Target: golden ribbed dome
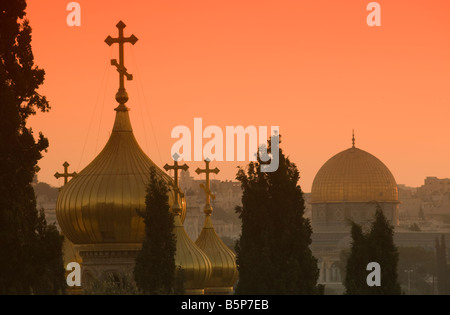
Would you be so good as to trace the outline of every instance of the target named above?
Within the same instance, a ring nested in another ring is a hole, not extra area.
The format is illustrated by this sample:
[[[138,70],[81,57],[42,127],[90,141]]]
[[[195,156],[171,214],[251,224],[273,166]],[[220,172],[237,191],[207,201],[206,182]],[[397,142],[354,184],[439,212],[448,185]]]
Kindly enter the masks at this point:
[[[210,279],[206,285],[208,291],[216,293],[231,293],[234,285],[238,278],[238,274],[235,255],[222,241],[215,231],[211,220],[211,216],[207,213],[205,220],[204,226],[198,238],[195,243],[198,247],[204,251],[210,260],[212,265],[212,274]]]
[[[149,180],[150,167],[154,166],[157,170],[158,174],[169,183],[173,180],[155,165],[141,149],[134,136],[130,122],[128,108],[122,104],[116,108],[116,117],[111,135],[105,147],[93,161],[74,178],[63,187],[58,197],[56,208],[57,220],[64,234],[75,244],[122,243],[141,243],[143,239],[145,226],[143,220],[138,216],[136,209],[145,210],[145,203],[146,187]],[[185,202],[182,198],[182,220],[184,220],[185,210]],[[172,204],[174,199],[174,192],[169,192],[169,203]]]
[[[174,218],[174,234],[176,238],[176,244],[175,265],[180,266],[183,270],[184,286],[187,294],[196,294],[194,293],[202,294],[207,283],[211,276],[212,269],[210,260],[204,252],[196,246],[196,245],[188,236],[181,221],[180,216],[175,213]]]
[[[398,202],[398,190],[396,182],[390,170],[377,158],[369,153],[354,147],[353,147],[335,155],[324,164],[318,172],[312,184],[311,197],[311,203],[329,203],[352,202]]]

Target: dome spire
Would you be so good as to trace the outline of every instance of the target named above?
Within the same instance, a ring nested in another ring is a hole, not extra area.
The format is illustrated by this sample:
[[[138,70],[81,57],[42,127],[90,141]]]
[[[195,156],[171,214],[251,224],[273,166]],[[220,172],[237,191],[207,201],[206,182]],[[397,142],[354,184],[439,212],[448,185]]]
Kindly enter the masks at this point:
[[[355,135],[354,130],[353,128],[352,135],[352,147],[355,148]]]
[[[128,95],[125,89],[124,79],[126,76],[127,80],[133,80],[133,76],[127,72],[127,70],[124,64],[124,43],[130,43],[133,45],[139,40],[133,34],[129,37],[124,37],[124,33],[123,31],[126,26],[121,20],[116,26],[119,30],[119,34],[118,38],[113,38],[109,35],[105,40],[106,44],[110,46],[115,43],[119,43],[119,62],[115,59],[111,59],[111,65],[115,66],[119,74],[119,89],[116,95],[116,99],[119,105],[116,109],[118,111],[127,111],[125,104],[128,100]]]

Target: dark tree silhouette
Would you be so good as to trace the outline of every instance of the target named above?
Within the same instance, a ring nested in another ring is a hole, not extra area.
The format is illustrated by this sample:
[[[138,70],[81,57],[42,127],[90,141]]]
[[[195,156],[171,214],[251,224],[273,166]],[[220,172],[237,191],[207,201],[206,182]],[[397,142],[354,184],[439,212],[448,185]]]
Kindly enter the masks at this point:
[[[250,162],[246,174],[243,169],[239,169],[237,176],[243,190],[242,207],[236,209],[242,222],[242,233],[236,247],[239,278],[236,294],[313,294],[318,293],[317,281],[319,273],[317,262],[310,249],[312,229],[309,220],[304,218],[304,203],[303,194],[298,184],[299,172],[295,164],[290,161],[278,146],[272,148],[270,141],[268,150],[279,150],[279,168],[274,172],[260,172],[262,161]]]
[[[142,248],[136,259],[136,263],[134,271],[134,275],[137,286],[143,293],[150,294],[164,294],[177,293],[177,285],[179,285],[175,278],[176,270],[175,262],[176,242],[173,232],[174,226],[174,218],[172,213],[169,209],[167,184],[163,180],[159,178],[153,166],[150,171],[150,181],[147,190],[145,211],[138,213],[144,219],[145,227],[145,236],[143,241]]]
[[[401,294],[401,289],[398,280],[398,250],[394,243],[393,237],[394,233],[393,227],[386,218],[383,213],[381,206],[377,204],[376,207],[375,218],[368,233],[363,233],[362,227],[356,223],[352,223],[352,242],[351,251],[347,262],[346,275],[344,283],[346,290],[346,294],[392,295]],[[381,286],[368,286],[366,278],[369,272],[365,269],[370,262],[377,262],[381,268]]]
[[[38,111],[45,112],[49,110],[49,105],[45,97],[37,92],[38,87],[43,84],[45,72],[35,65],[31,45],[31,28],[25,14],[26,1],[21,0],[0,1],[0,173],[0,294],[56,293],[64,291],[65,283],[61,249],[63,240],[54,226],[47,225],[43,213],[39,214],[36,208],[36,197],[31,183],[35,174],[35,166],[42,157],[41,153],[48,148],[48,140],[40,133],[37,141],[34,137],[32,129],[27,126],[27,119]]]

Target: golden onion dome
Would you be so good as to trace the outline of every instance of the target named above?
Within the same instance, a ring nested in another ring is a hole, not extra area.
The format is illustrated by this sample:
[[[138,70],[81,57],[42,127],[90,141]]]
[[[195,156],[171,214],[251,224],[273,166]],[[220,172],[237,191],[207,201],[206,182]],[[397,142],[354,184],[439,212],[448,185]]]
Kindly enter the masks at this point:
[[[141,243],[143,239],[145,226],[141,217],[137,213],[136,209],[145,210],[146,187],[148,183],[150,168],[155,167],[159,175],[168,183],[172,183],[172,179],[166,174],[143,152],[135,138],[129,118],[129,110],[123,103],[116,108],[116,116],[112,132],[108,141],[104,148],[94,160],[74,178],[63,187],[58,197],[56,208],[57,220],[65,236],[75,244],[122,243]],[[181,202],[182,208],[181,219],[184,220],[185,212],[185,201],[182,197]],[[169,204],[173,203],[175,195],[171,190],[169,194]]]
[[[211,219],[211,215],[207,212],[206,216],[204,226],[198,238],[195,243],[198,247],[204,251],[210,260],[212,265],[212,272],[210,280],[206,283],[206,291],[210,293],[221,293],[223,294],[233,292],[233,286],[238,279],[238,273],[236,261],[236,256],[223,242],[217,234],[213,226]]]
[[[378,158],[367,152],[353,146],[353,147],[337,154],[328,160],[320,169],[314,179],[311,192],[311,203],[371,202],[375,201],[380,202],[398,202],[398,189],[394,177],[390,171]]]
[[[211,262],[208,257],[188,236],[181,221],[180,212],[176,207],[172,207],[172,211],[174,212],[174,233],[176,240],[176,244],[175,265],[181,267],[183,271],[183,283],[187,294],[204,294],[204,289],[211,276],[212,270]]]

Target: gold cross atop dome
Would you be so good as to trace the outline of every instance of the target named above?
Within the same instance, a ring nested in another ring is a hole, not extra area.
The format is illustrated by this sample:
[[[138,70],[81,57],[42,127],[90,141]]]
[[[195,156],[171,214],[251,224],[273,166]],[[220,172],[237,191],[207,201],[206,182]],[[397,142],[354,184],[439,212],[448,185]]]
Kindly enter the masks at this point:
[[[70,173],[68,171],[68,167],[71,165],[66,161],[63,165],[64,169],[64,173],[58,173],[58,172],[53,175],[58,179],[61,177],[64,177],[64,185],[66,185],[69,177],[73,177],[77,176],[77,174],[76,172]]]
[[[175,194],[175,199],[174,203],[172,207],[174,212],[180,211],[181,213],[181,207],[179,203],[178,196],[178,195],[182,193],[180,192],[179,185],[178,170],[188,171],[189,166],[185,164],[181,165],[178,165],[178,160],[179,156],[176,152],[173,156],[174,161],[174,165],[172,166],[165,164],[163,168],[167,171],[172,170],[174,170],[174,182],[173,186]]]
[[[220,171],[217,167],[213,169],[209,169],[210,160],[205,158],[206,168],[204,169],[197,168],[195,172],[200,175],[200,174],[205,173],[206,175],[206,181],[205,185],[201,184],[200,185],[201,189],[202,187],[205,192],[206,198],[206,204],[204,210],[205,214],[210,215],[212,212],[212,208],[210,202],[211,197],[214,201],[216,195],[213,195],[210,189],[210,181],[209,174],[211,173],[218,174]]]
[[[127,26],[121,21],[115,26],[119,29],[119,34],[118,38],[113,38],[109,35],[105,40],[106,44],[110,46],[115,43],[119,43],[119,62],[115,59],[111,59],[111,65],[115,66],[119,74],[119,81],[120,83],[118,92],[116,94],[116,99],[120,106],[115,110],[126,110],[125,104],[128,100],[128,95],[125,89],[125,85],[124,81],[125,77],[129,80],[133,80],[133,76],[127,72],[127,70],[124,64],[124,43],[131,43],[133,46],[138,40],[137,36],[132,35],[129,37],[124,37],[124,28]]]

